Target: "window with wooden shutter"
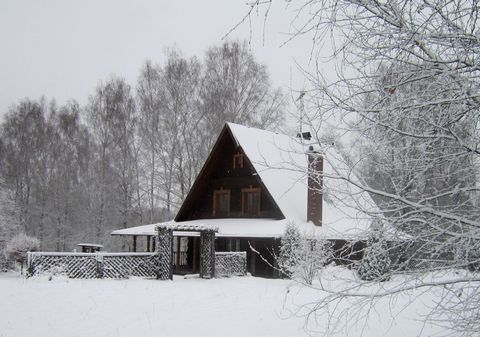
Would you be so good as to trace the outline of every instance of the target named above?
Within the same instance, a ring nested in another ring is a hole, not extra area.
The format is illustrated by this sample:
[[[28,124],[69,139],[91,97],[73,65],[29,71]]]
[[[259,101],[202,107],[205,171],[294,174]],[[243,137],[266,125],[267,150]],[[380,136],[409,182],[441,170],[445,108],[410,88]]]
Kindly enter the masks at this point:
[[[245,216],[256,216],[260,215],[260,188],[255,188],[251,187],[242,189],[242,214]]]
[[[215,190],[214,192],[213,209],[213,216],[217,216],[220,217],[225,216],[229,216],[230,212],[230,190],[226,190],[223,189],[219,190]]]
[[[233,168],[235,169],[239,169],[243,168],[244,159],[244,155],[241,153],[235,153],[233,157]]]

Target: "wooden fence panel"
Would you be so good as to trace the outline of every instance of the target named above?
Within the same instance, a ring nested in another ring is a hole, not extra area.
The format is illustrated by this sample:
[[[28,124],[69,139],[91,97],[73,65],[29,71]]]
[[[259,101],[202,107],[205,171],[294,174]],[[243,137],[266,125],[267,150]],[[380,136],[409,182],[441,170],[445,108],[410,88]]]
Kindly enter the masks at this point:
[[[64,275],[70,278],[127,278],[131,276],[148,277],[156,277],[156,253],[54,253],[35,252],[28,254],[28,259],[27,264],[29,276],[44,274]]]
[[[247,275],[247,261],[246,252],[215,252],[215,277],[243,276]]]
[[[156,265],[157,261],[156,254],[149,255],[144,255],[138,256],[134,255],[118,256],[103,256],[103,278],[128,278],[129,276],[144,277],[156,277]]]

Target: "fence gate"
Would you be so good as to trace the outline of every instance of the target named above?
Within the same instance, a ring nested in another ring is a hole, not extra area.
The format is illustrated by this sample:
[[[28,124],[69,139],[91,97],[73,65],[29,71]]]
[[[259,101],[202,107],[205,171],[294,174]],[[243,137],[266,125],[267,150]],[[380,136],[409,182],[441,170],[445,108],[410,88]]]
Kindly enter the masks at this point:
[[[157,225],[158,245],[158,249],[157,250],[159,257],[161,272],[159,279],[173,279],[173,232],[200,232],[200,277],[205,278],[213,278],[215,275],[215,249],[214,245],[215,241],[215,234],[219,228],[205,225],[194,225],[172,224]]]

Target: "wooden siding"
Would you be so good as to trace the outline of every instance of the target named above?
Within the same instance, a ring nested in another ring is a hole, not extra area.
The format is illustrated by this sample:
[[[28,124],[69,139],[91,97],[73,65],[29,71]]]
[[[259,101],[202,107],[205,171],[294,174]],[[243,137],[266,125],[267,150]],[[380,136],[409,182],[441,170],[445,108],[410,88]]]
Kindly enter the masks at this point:
[[[251,164],[247,156],[243,154],[241,166],[238,159],[242,153],[242,149],[236,145],[232,137],[228,128],[224,128],[220,137],[191,190],[175,219],[177,221],[183,221],[199,219],[220,218],[263,218],[284,219],[283,215]],[[245,215],[242,208],[242,189],[247,189],[249,188],[256,188],[260,190],[260,212],[256,215]],[[230,211],[227,216],[214,211],[214,197],[215,191],[223,190],[230,190]]]

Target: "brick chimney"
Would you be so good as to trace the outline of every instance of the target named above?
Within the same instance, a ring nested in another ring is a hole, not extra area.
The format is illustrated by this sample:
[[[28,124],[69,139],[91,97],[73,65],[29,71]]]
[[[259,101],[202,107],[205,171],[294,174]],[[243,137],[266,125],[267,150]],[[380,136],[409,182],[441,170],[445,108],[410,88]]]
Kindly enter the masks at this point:
[[[307,208],[307,221],[312,221],[315,225],[320,226],[322,225],[323,199],[322,189],[323,185],[322,177],[320,173],[323,172],[323,155],[318,151],[314,150],[313,146],[310,146],[307,153],[308,157],[308,185]]]

